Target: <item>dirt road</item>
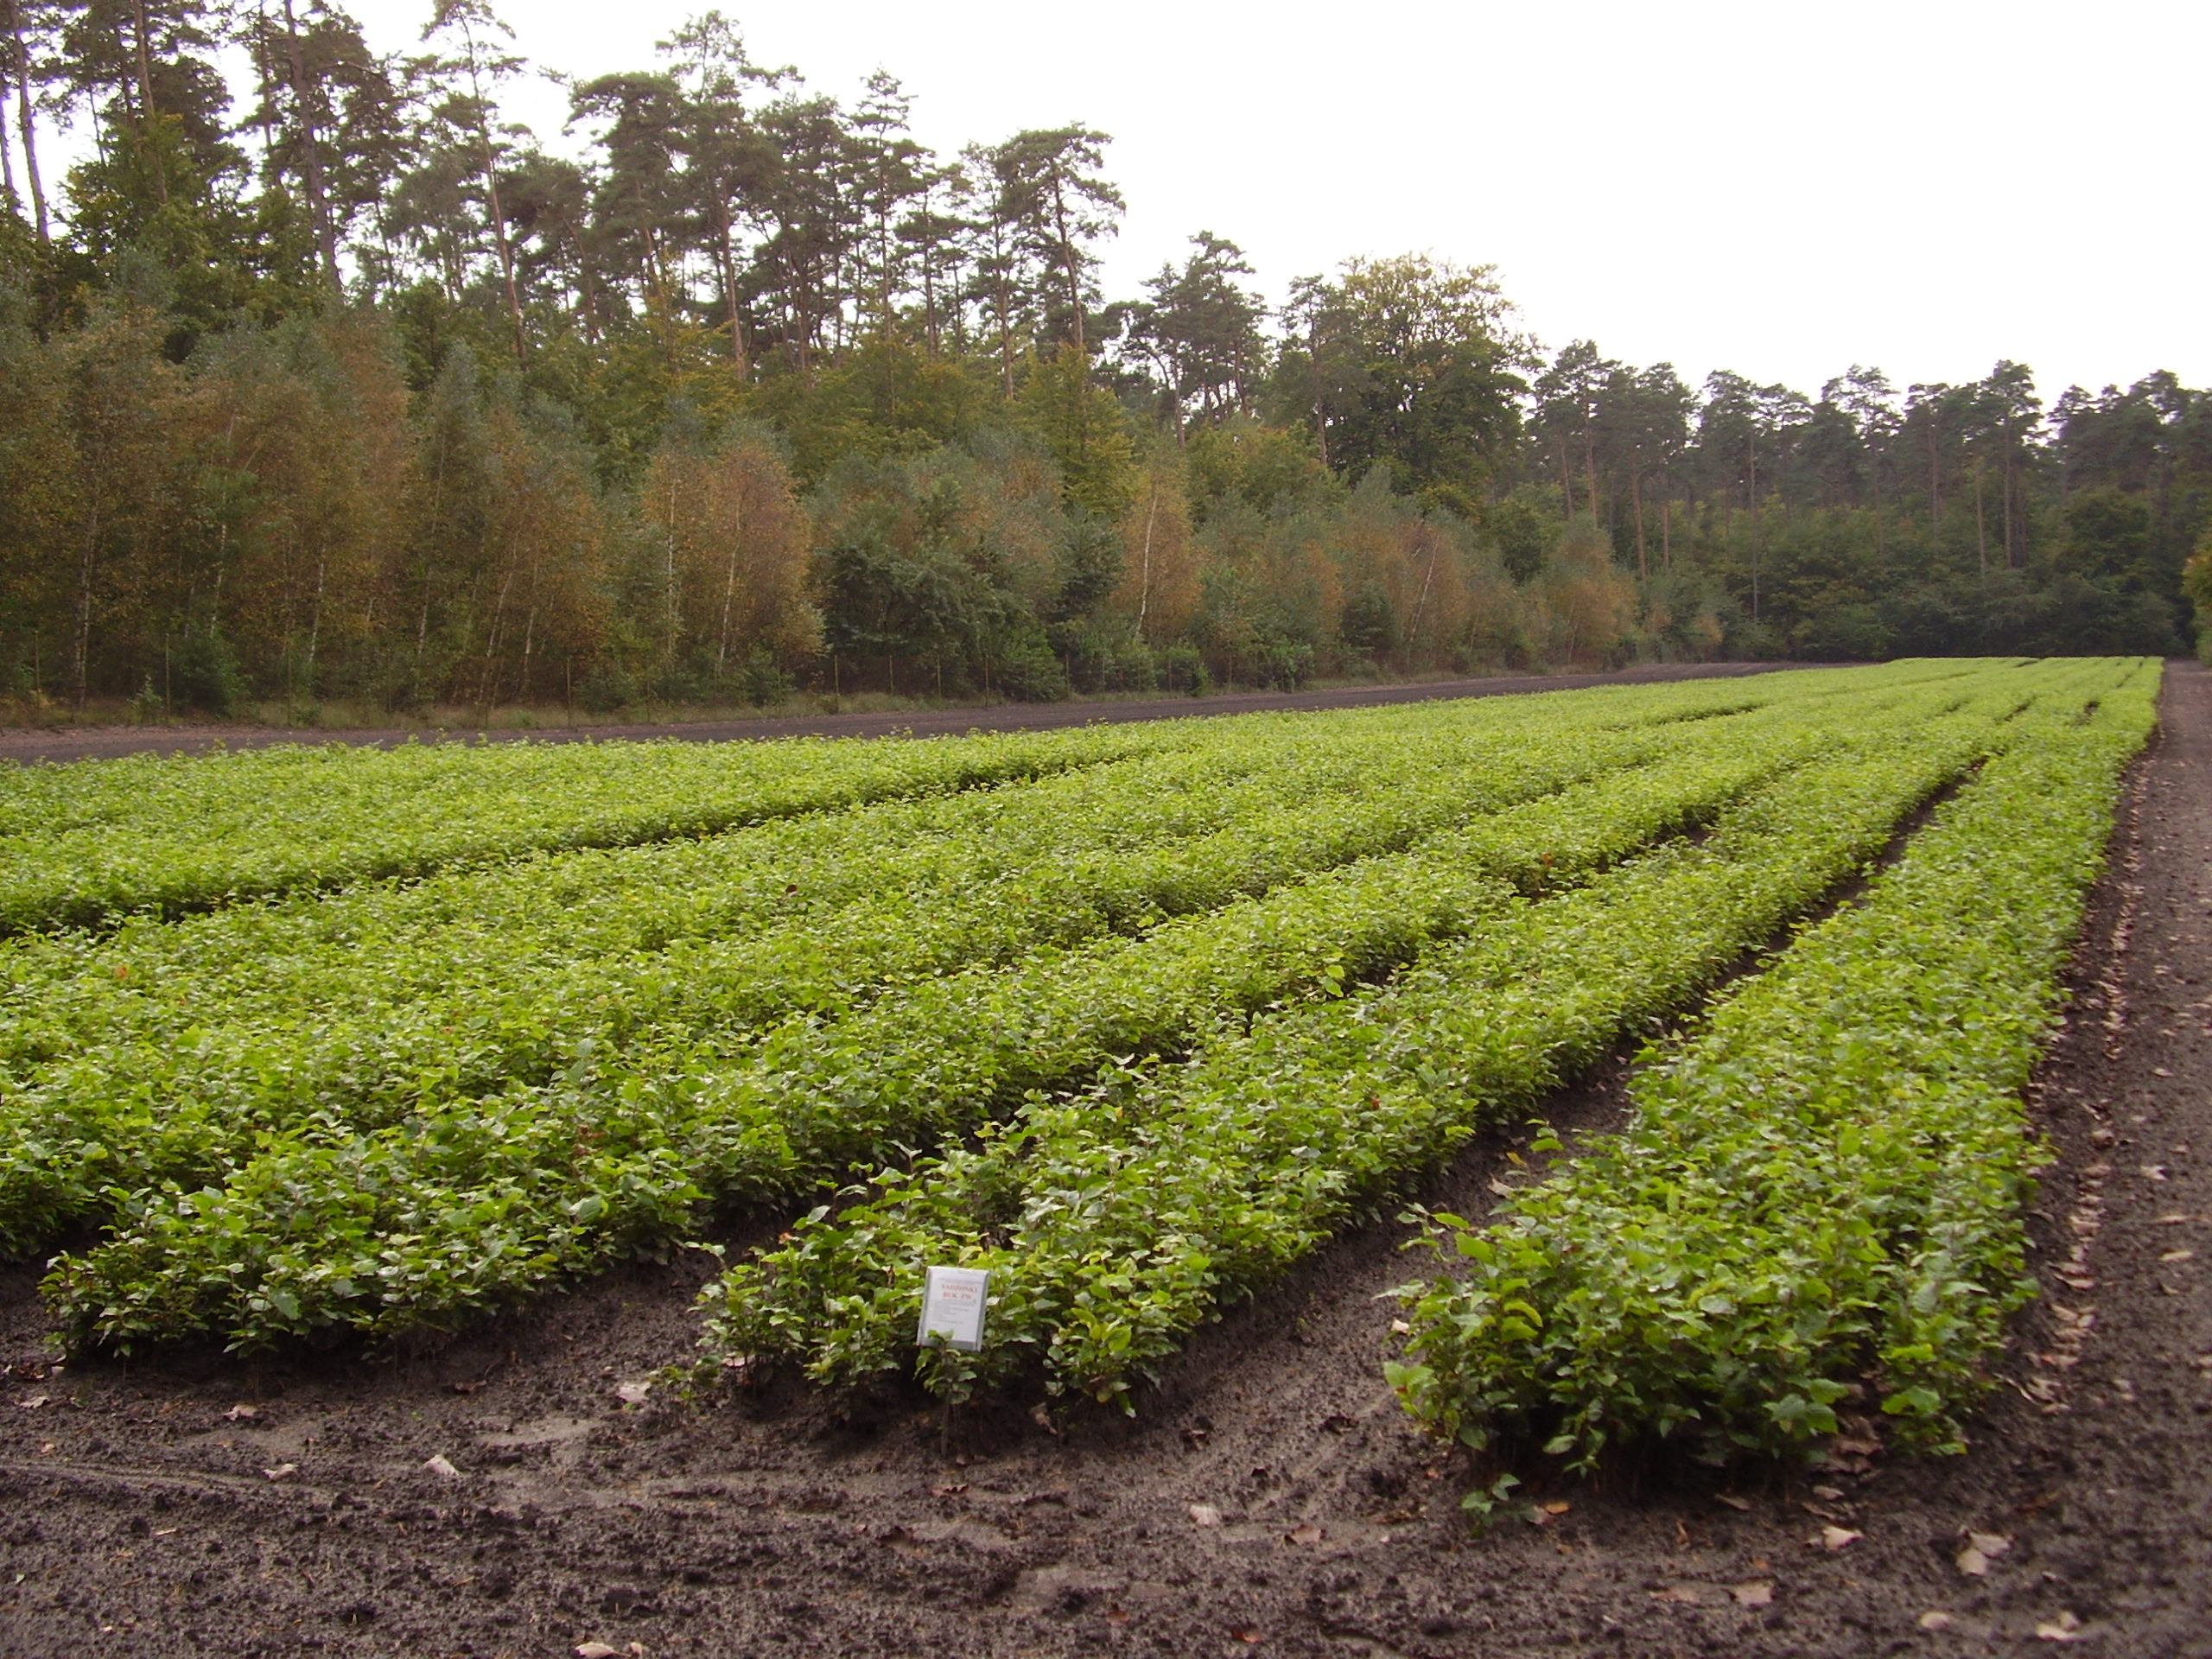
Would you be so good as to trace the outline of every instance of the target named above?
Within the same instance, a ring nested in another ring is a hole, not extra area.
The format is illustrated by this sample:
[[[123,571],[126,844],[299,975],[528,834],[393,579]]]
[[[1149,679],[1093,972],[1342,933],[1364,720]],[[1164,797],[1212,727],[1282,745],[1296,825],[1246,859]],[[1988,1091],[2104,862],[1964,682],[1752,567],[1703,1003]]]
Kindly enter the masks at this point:
[[[2035,1654],[2067,1643],[2108,1656],[2212,1655],[2212,675],[2181,664],[2170,670],[2163,736],[2139,769],[2075,971],[2075,1012],[2038,1078],[2033,1106],[2058,1155],[2036,1213],[2037,1266],[2050,1296],[2021,1321],[1999,1389],[1965,1456],[1939,1462],[1852,1456],[1823,1471],[1702,1470],[1649,1454],[1592,1485],[1536,1480],[1528,1497],[1566,1507],[1540,1527],[1514,1517],[1478,1540],[1456,1519],[1457,1467],[1408,1432],[1379,1379],[1391,1307],[1374,1296],[1410,1273],[1394,1224],[1352,1237],[1197,1342],[1132,1422],[1076,1414],[1054,1434],[1015,1411],[954,1427],[913,1396],[834,1415],[805,1390],[626,1405],[617,1389],[686,1352],[701,1258],[611,1274],[446,1351],[404,1363],[162,1361],[50,1369],[31,1268],[1,1277],[0,1651],[12,1656],[242,1654],[559,1656],[595,1641],[620,1654],[1401,1656]],[[1439,1184],[1438,1195],[1473,1204],[1503,1147],[1479,1144]],[[1570,1126],[1611,1122],[1617,1075],[1554,1103]],[[1957,1564],[1969,1531],[1994,1538],[1976,1575]],[[1829,1525],[1859,1535],[1833,1551],[1818,1541]]]
[[[939,735],[1033,729],[1261,711],[1339,709],[1713,677],[1733,677],[1788,668],[1785,664],[1649,664],[1614,673],[1498,677],[1398,685],[1363,685],[1286,693],[1243,692],[1198,697],[1004,705],[884,714],[856,714],[658,724],[598,724],[571,728],[499,731],[334,730],[202,726],[0,728],[0,761],[61,761],[146,753],[200,753],[213,747],[259,748],[296,743],[391,747],[410,741],[474,740],[545,742],[659,739],[707,742],[812,736]]]

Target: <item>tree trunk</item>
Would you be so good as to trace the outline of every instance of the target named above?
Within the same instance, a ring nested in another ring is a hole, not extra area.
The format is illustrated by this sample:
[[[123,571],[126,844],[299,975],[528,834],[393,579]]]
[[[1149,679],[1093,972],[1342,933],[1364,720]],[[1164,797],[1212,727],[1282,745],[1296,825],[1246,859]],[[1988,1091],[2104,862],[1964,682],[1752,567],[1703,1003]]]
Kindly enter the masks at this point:
[[[536,569],[533,564],[531,599],[525,619],[525,628],[521,655],[518,688],[518,700],[526,704],[531,701],[531,692],[535,620],[538,607],[537,594]]]
[[[569,244],[575,257],[577,279],[577,289],[588,343],[596,346],[600,338],[598,319],[588,261],[581,237],[572,231],[569,238]]]
[[[315,671],[323,609],[327,545],[319,547],[314,607],[311,612],[309,636],[305,666],[305,676],[308,695],[314,696]]]
[[[2005,448],[2002,480],[2003,537],[2006,564],[2009,569],[2024,560],[2016,561],[2015,551],[2014,486],[2015,474],[2013,444],[2008,422],[2005,435]]]
[[[304,154],[303,176],[326,276],[335,291],[343,292],[338,268],[335,232],[324,188],[320,150],[321,136],[314,111],[315,106],[310,90],[292,0],[284,0],[284,15],[292,88],[301,128]]]
[[[725,307],[728,317],[731,337],[731,355],[736,378],[741,381],[749,378],[749,364],[745,345],[730,226],[725,213],[718,240],[717,251]]]
[[[997,223],[995,216],[991,229],[991,245],[994,266],[995,318],[1000,340],[1004,398],[1010,403],[1014,396],[1011,359],[1010,300],[1004,243],[1004,226]]]
[[[1073,344],[1085,364],[1084,383],[1087,386],[1087,354],[1077,260],[1068,229],[1064,193],[1064,181],[1057,167],[1052,175],[1052,194],[1056,230],[1070,300]]]
[[[879,206],[877,216],[877,248],[879,265],[878,302],[878,318],[880,329],[887,337],[892,331],[893,319],[892,305],[893,277],[891,246],[892,236],[888,216],[888,201]]]
[[[738,507],[726,575],[726,585],[720,623],[720,639],[717,659],[718,673],[725,670],[728,653],[730,620],[741,552],[741,539],[744,533],[744,503],[741,488],[738,499]]]
[[[1152,549],[1159,494],[1159,480],[1155,468],[1148,502],[1141,563],[1140,603],[1135,621],[1135,633],[1141,642],[1143,637],[1148,608]]]
[[[20,200],[17,190],[13,157],[13,144],[5,135],[4,121],[0,121],[0,187],[11,201]],[[10,59],[0,66],[0,112],[4,112],[9,80],[13,73],[13,60]]]
[[[156,108],[151,83],[149,26],[144,0],[137,0],[134,9],[136,25],[136,43],[140,86],[140,128],[153,167],[158,197],[165,206],[170,200],[166,167],[162,162],[154,135]]]
[[[1749,450],[1747,506],[1752,519],[1751,619],[1754,623],[1760,621],[1764,530],[1764,520],[1758,490],[1758,449],[1755,437]]]
[[[1973,473],[1974,514],[1977,539],[1978,574],[1986,580],[1987,569],[1986,524],[1984,500],[1984,468],[1980,458],[1977,455]]]
[[[88,661],[92,590],[92,577],[100,519],[96,503],[89,508],[80,553],[75,638],[73,644],[73,695],[74,707],[81,712],[88,696]]]
[[[1014,393],[1011,361],[1011,332],[1002,278],[1000,284],[999,302],[996,308],[1001,362],[1003,394],[1007,402],[1012,403]]]
[[[30,95],[30,65],[22,31],[22,0],[9,0],[10,29],[16,72],[17,124],[24,155],[26,177],[33,204],[36,236],[41,249],[50,245],[47,207],[35,150],[33,105]]]
[[[1421,625],[1433,582],[1438,555],[1438,539],[1432,531],[1428,537],[1428,556],[1406,639],[1405,656],[1408,672],[1414,662]]]
[[[928,354],[933,359],[941,353],[935,295],[933,244],[924,244],[920,260],[925,303],[925,336]]]
[[[677,558],[677,537],[680,523],[676,486],[671,483],[669,497],[669,525],[664,536],[665,560],[664,564],[667,637],[664,658],[664,664],[673,670],[681,632],[681,617]]]
[[[526,343],[514,271],[514,259],[496,181],[496,153],[486,116],[473,35],[465,32],[464,40],[469,54],[468,66],[491,222],[501,268],[505,294],[512,324],[518,365],[526,360]]]
[[[1649,576],[1644,518],[1641,500],[1641,469],[1631,469],[1631,503],[1635,523],[1635,536],[1640,582],[1649,584]]]
[[[1940,548],[1940,458],[1936,423],[1932,416],[1929,427],[1928,448],[1929,468],[1930,556],[1934,556]]]
[[[264,89],[264,94],[257,113],[264,149],[264,170],[275,172],[276,142],[275,135],[276,111],[273,99],[265,95],[275,77],[273,61],[267,50],[267,43],[262,32],[257,30],[249,38],[257,86]],[[257,19],[265,23],[265,13],[257,6]],[[287,697],[290,695],[288,683]]]
[[[1885,561],[1885,512],[1879,475],[1879,456],[1870,443],[1867,451],[1867,475],[1868,493],[1873,513],[1878,564]]]
[[[511,545],[510,554],[493,607],[490,625],[486,632],[482,673],[480,677],[479,701],[488,723],[498,681],[496,655],[504,628],[507,604],[514,576],[522,556],[518,546]],[[518,543],[522,537],[516,536],[513,539]]]
[[[496,164],[487,127],[482,132],[485,170],[490,213],[501,266],[505,293],[514,332],[518,365],[526,359],[526,343],[515,276],[512,246],[505,228],[503,209],[496,183]]]

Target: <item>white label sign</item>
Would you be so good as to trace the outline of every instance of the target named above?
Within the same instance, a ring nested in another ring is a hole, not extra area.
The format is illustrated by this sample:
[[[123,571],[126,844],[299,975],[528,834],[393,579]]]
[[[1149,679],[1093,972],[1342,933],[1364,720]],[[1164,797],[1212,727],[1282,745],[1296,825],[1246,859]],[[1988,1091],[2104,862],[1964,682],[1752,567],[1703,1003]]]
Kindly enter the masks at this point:
[[[928,1347],[934,1341],[954,1350],[972,1352],[982,1350],[988,1274],[988,1270],[933,1266],[927,1270],[925,1298],[917,1338],[918,1344]]]

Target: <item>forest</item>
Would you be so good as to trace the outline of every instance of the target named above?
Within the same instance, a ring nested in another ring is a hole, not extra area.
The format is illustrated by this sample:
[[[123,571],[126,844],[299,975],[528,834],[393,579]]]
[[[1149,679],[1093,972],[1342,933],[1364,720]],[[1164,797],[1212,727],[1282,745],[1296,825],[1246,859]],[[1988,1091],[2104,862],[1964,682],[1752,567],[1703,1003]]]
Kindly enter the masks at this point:
[[[1972,384],[1904,384],[1854,365],[1813,391],[1611,359],[1590,340],[1548,348],[1525,332],[1495,270],[1418,253],[1349,257],[1270,307],[1237,244],[1206,228],[1134,295],[1105,292],[1101,259],[1124,210],[1103,133],[1076,123],[933,154],[911,134],[911,97],[887,72],[843,101],[748,54],[737,24],[715,10],[690,19],[636,69],[562,80],[571,113],[562,134],[531,132],[501,102],[533,68],[486,0],[436,0],[411,50],[380,55],[342,8],[317,0],[0,0],[0,720],[261,713],[297,722],[449,709],[771,704],[798,694],[1004,699],[1713,658],[1859,661],[1903,654],[2169,653],[2186,648],[2212,587],[2212,397],[2164,372],[2044,402],[2027,365],[2005,360]]]

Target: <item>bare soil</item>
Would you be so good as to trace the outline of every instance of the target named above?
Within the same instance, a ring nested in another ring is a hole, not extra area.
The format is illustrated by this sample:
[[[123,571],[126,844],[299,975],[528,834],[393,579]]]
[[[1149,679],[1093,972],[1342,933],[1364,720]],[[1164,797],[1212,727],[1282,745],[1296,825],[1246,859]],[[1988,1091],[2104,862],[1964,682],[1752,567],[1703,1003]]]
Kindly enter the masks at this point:
[[[2212,1654],[2212,674],[2183,663],[2170,668],[2162,735],[2138,770],[2071,977],[2076,1003],[2032,1090],[2031,1109],[2056,1154],[2032,1221],[2046,1300],[2023,1316],[1967,1455],[1896,1459],[1848,1436],[1822,1468],[1704,1470],[1649,1451],[1584,1484],[1522,1467],[1545,1524],[1522,1507],[1479,1539],[1457,1517],[1466,1468],[1410,1433],[1380,1378],[1407,1229],[1382,1219],[1204,1333],[1130,1421],[1079,1413],[1047,1427],[1013,1408],[946,1420],[917,1395],[840,1408],[789,1383],[628,1405],[617,1389],[688,1352],[703,1257],[613,1273],[443,1351],[387,1363],[341,1356],[249,1365],[210,1356],[54,1367],[30,1267],[0,1274],[0,1651],[11,1656],[249,1654],[558,1656],[591,1642],[653,1656],[849,1655],[1822,1655]],[[1554,1103],[1561,1124],[1582,1131],[1618,1121],[1619,1066]],[[1510,1146],[1487,1141],[1439,1179],[1433,1195],[1474,1207]],[[2009,1540],[1972,1574],[1959,1565],[1969,1532]]]
[[[646,724],[594,723],[575,727],[497,730],[340,730],[207,724],[167,727],[0,728],[0,761],[63,761],[149,753],[192,754],[219,747],[238,749],[327,743],[389,747],[411,741],[556,741],[669,739],[705,742],[816,736],[939,735],[1039,729],[1268,710],[1316,710],[1713,677],[1733,677],[1801,665],[1770,663],[1651,664],[1606,673],[1505,676],[1390,685],[1354,685],[1286,693],[1236,692],[1199,696],[1096,701]]]

